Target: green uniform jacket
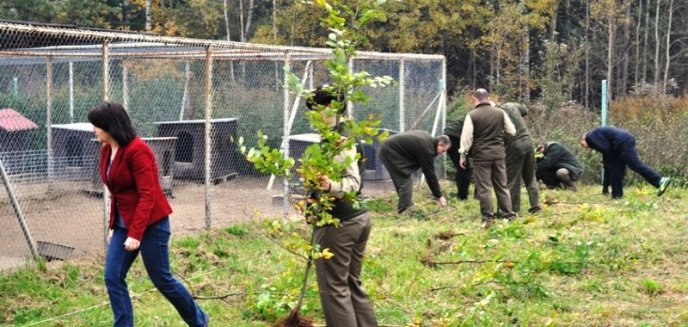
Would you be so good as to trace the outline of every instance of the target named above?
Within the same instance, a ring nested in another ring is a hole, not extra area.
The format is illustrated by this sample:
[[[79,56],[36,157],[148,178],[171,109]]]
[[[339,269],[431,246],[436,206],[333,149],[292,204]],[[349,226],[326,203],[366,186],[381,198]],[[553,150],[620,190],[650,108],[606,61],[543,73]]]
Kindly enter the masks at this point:
[[[537,160],[537,170],[539,171],[556,170],[562,168],[564,168],[570,171],[572,179],[577,180],[585,169],[578,159],[563,145],[557,142],[546,142],[543,154],[545,155]]]
[[[517,133],[512,137],[508,135],[505,142],[506,153],[514,155],[522,155],[534,150],[534,144],[524,121],[523,117],[527,115],[527,107],[521,104],[512,102],[508,102],[500,105],[499,107],[505,111],[513,123]]]
[[[459,118],[452,122],[447,125],[444,130],[444,134],[446,135],[455,137],[459,139],[461,138],[461,134],[463,129],[463,127],[465,120],[465,114],[464,114],[459,117]],[[457,149],[459,145],[457,143]]]
[[[386,168],[396,170],[399,174],[409,176],[419,169],[421,169],[426,179],[428,186],[435,197],[439,199],[442,195],[438,179],[435,173],[434,162],[436,155],[436,142],[432,136],[427,131],[414,130],[391,136],[383,142],[380,151],[383,156],[394,166]]]

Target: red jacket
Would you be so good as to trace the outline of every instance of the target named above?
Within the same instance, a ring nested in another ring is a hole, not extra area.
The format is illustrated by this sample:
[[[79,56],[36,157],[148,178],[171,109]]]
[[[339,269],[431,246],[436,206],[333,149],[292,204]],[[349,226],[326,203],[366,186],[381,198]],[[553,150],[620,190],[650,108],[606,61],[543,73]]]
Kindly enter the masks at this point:
[[[153,151],[141,138],[137,137],[125,147],[120,147],[111,164],[109,175],[109,182],[106,174],[107,162],[111,154],[111,147],[107,144],[103,146],[101,150],[100,171],[101,179],[111,193],[111,203],[109,225],[110,229],[114,228],[114,207],[116,203],[123,220],[128,229],[128,236],[140,241],[147,227],[172,213],[172,209],[163,192],[159,181],[158,168]]]

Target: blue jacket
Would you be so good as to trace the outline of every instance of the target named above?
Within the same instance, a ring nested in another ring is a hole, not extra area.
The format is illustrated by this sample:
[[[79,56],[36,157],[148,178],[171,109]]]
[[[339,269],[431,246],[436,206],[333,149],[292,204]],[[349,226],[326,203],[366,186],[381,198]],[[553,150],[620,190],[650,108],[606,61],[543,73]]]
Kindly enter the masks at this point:
[[[628,144],[634,144],[635,138],[631,133],[626,130],[614,127],[599,127],[588,132],[585,139],[589,147],[598,151],[603,155],[604,162],[608,162],[616,159],[619,155],[623,145]]]

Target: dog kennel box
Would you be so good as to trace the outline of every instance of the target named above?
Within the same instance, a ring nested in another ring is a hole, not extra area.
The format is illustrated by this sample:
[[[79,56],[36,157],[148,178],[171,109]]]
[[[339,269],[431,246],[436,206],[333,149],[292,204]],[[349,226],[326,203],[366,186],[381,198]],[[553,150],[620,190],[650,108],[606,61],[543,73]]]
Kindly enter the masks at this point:
[[[175,178],[205,180],[205,120],[186,120],[184,121],[172,121],[156,122],[159,137],[177,137],[173,168]],[[237,135],[237,118],[224,118],[222,119],[213,119],[209,122],[211,126],[210,139],[210,167],[211,171],[210,176],[213,181],[226,178],[237,174],[238,159],[234,139]]]
[[[97,172],[100,144],[94,140],[93,126],[89,123],[73,123],[69,124],[56,124],[51,126],[52,130],[51,134],[52,136],[51,142],[53,151],[52,154],[52,162],[53,176],[60,179],[75,180],[87,180],[92,179]]]
[[[378,152],[381,143],[375,138],[373,144],[362,143],[366,170],[364,179],[373,181],[376,180],[381,180],[388,176],[387,172],[379,158]],[[298,160],[303,154],[306,148],[310,145],[320,142],[320,136],[315,133],[306,133],[304,134],[296,134],[288,136],[289,144],[289,156],[297,160],[296,166],[299,165]],[[396,131],[388,130],[389,135],[396,134]]]

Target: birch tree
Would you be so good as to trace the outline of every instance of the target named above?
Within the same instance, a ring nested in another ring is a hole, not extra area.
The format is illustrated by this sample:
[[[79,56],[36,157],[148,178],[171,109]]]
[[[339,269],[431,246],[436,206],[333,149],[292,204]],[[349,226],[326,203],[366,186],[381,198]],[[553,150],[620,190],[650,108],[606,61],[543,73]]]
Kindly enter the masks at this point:
[[[663,94],[667,94],[667,85],[669,73],[671,58],[671,44],[672,24],[673,10],[674,10],[673,6],[674,0],[669,0],[668,17],[668,22],[666,36],[665,66],[662,86],[663,88]]]

